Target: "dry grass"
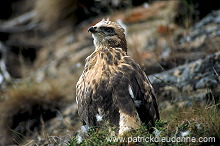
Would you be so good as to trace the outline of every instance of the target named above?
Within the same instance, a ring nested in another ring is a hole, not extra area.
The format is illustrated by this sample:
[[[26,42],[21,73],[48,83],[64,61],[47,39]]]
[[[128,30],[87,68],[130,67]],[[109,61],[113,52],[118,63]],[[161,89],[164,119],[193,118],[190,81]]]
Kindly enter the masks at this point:
[[[181,130],[185,131],[190,130],[191,136],[197,136],[199,137],[204,136],[208,136],[206,137],[213,136],[217,138],[215,139],[220,139],[220,115],[218,105],[194,105],[189,108],[179,108],[173,109],[169,111],[161,112],[161,119],[168,121],[169,124],[167,126],[168,131],[168,135],[172,135],[173,131],[175,131],[178,133],[179,129],[180,131],[180,127],[187,123],[187,125],[186,129],[181,129]]]
[[[13,87],[9,88],[4,94],[6,98],[1,104],[0,111],[1,111],[0,120],[1,118],[0,125],[1,132],[0,139],[0,145],[5,145],[10,144],[17,143],[21,142],[24,137],[33,134],[33,132],[39,130],[41,126],[42,121],[46,121],[56,116],[57,111],[64,105],[62,101],[64,98],[63,94],[59,87],[48,81],[46,81],[42,83],[26,83],[18,84]]]

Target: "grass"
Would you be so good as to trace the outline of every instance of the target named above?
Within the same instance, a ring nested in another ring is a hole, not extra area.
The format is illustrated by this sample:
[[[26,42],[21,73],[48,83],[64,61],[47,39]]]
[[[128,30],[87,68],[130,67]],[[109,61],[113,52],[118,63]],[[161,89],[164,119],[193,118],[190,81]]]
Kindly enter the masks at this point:
[[[220,140],[220,122],[219,104],[213,105],[194,105],[189,108],[184,107],[182,108],[174,108],[171,110],[161,110],[161,121],[156,122],[155,133],[149,133],[145,124],[134,132],[127,133],[125,139],[119,139],[121,140],[128,141],[123,143],[117,142],[117,136],[113,136],[114,130],[116,134],[118,130],[117,128],[112,128],[110,132],[108,127],[92,127],[86,136],[82,140],[81,145],[124,145],[128,144],[145,145],[193,145],[204,144],[206,143],[190,142],[180,142],[176,143],[172,142],[158,142],[156,141],[149,143],[142,142],[148,137],[166,137],[164,138],[179,137],[185,135],[185,137],[215,137],[215,141]],[[61,98],[72,98],[75,83],[78,79],[78,75],[74,75],[69,78],[62,74],[62,78],[65,77],[64,81],[62,80],[58,83],[43,81],[45,83],[24,83],[24,85],[18,84],[13,84],[14,88],[7,89],[6,94],[0,93],[3,97],[0,97],[0,108],[4,109],[5,116],[1,117],[0,118],[8,127],[2,125],[0,137],[3,135],[7,138],[19,140],[27,135],[24,131],[29,131],[33,127],[28,126],[34,121],[29,120],[30,115],[37,119],[38,128],[42,126],[42,115],[46,115],[45,118],[52,114],[55,109],[59,109],[60,107],[59,103]],[[45,20],[45,23],[48,27],[57,25],[59,20],[67,16],[65,12],[63,16],[59,14],[63,9],[66,10],[70,5],[66,3],[74,3],[74,0],[67,0],[69,2],[60,4],[60,0],[55,0],[55,2],[40,0],[36,5],[35,9],[39,12],[38,17],[39,20]],[[159,54],[160,56],[163,47],[161,43],[155,44],[155,57],[146,52],[143,56],[141,50],[137,50],[136,48],[141,48],[137,42],[141,42],[141,38],[134,35],[132,40],[136,40],[129,48],[134,48],[132,54],[134,59],[141,64],[144,64],[144,59],[152,58],[153,59]],[[170,32],[165,30],[170,26],[160,25],[158,31],[161,36],[161,38],[157,40],[164,40],[164,31],[168,36],[166,41],[168,45],[172,47],[172,40],[170,37]],[[46,132],[48,127],[45,127],[45,138],[48,143],[51,144],[55,141],[56,145],[61,145],[50,134]],[[79,145],[77,136],[75,136],[68,142],[68,146]],[[27,115],[25,119],[18,119],[18,123],[15,124],[11,121],[18,115]],[[190,21],[184,14],[183,18],[177,21],[183,22],[187,28]],[[34,113],[41,113],[33,116],[33,112],[36,109],[41,109]],[[175,55],[176,55],[175,49],[172,54],[174,59],[176,59]],[[53,7],[55,9],[48,10],[48,5]],[[16,137],[12,137],[11,132],[19,136]],[[215,70],[215,73],[220,81],[218,73]],[[61,139],[62,133],[56,137]],[[144,43],[146,38],[142,36],[142,38]],[[36,145],[39,145],[38,141],[36,139]],[[161,45],[157,48],[157,44]],[[25,122],[30,124],[22,124]],[[0,116],[2,116],[2,109],[1,112]],[[3,128],[6,132],[2,131]],[[29,142],[34,142],[33,140]]]
[[[58,86],[57,86],[52,82],[46,81],[42,83],[27,82],[25,83],[18,83],[7,89],[4,94],[5,98],[0,103],[0,127],[1,131],[0,138],[0,145],[5,144],[20,143],[24,138],[29,136],[36,132],[36,129],[40,129],[42,121],[47,121],[56,116],[57,112],[63,105],[64,99],[64,95]]]
[[[151,146],[158,145],[169,145],[173,146],[182,145],[205,145],[203,144],[214,145],[213,139],[216,142],[220,140],[220,116],[219,109],[217,105],[207,106],[195,105],[189,108],[174,109],[166,112],[161,112],[161,120],[156,122],[155,130],[153,133],[149,133],[146,126],[144,125],[135,131],[125,134],[126,136],[120,138],[116,136],[111,136],[113,131],[117,132],[117,128],[112,128],[109,133],[109,127],[94,127],[90,128],[85,138],[82,138],[80,145],[128,145],[153,145]],[[69,146],[79,145],[78,138],[79,137],[75,136],[69,142]],[[200,143],[199,140],[204,140]],[[171,142],[175,140],[178,142]],[[182,138],[182,141],[179,140]]]

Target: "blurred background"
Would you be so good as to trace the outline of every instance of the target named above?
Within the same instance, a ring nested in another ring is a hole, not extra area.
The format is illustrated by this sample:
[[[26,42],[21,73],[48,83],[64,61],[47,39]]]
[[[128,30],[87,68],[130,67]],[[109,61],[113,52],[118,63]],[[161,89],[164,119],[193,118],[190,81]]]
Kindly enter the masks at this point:
[[[204,129],[198,135],[198,129],[190,132],[193,134],[197,133],[197,136],[214,136],[218,141],[220,137],[219,99],[220,95],[220,26],[220,6],[217,1],[185,0],[89,0],[1,0],[0,5],[0,132],[0,145],[17,144],[41,145],[59,143],[61,145],[70,140],[82,124],[77,114],[77,106],[75,102],[75,85],[82,72],[86,57],[91,54],[94,50],[91,34],[87,32],[88,28],[104,18],[108,18],[119,23],[125,28],[128,45],[128,53],[143,69],[149,77],[156,91],[162,120],[170,122],[169,132],[180,133],[178,126],[187,121],[198,125]]]

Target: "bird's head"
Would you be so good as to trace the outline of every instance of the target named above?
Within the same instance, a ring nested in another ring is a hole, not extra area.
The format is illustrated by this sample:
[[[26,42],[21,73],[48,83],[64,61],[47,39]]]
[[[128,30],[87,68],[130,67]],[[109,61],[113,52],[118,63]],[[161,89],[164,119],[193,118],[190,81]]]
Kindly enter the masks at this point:
[[[97,47],[95,48],[105,47],[107,47],[105,46],[116,48],[114,47],[121,48],[127,52],[127,45],[125,37],[124,30],[118,23],[103,19],[103,20],[99,22],[95,25],[89,28],[88,31],[92,33],[92,37],[94,38],[94,45]]]

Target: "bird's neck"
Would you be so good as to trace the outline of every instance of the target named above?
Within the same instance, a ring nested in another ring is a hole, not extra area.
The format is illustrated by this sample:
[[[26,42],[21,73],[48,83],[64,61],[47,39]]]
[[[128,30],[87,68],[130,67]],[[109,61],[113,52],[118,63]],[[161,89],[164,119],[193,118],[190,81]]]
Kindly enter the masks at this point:
[[[127,54],[122,48],[118,48],[108,47],[104,46],[106,47],[100,47],[96,48],[96,49],[91,55],[87,57],[86,61],[90,67],[99,66],[99,67],[108,65],[112,66],[111,65],[115,66],[115,65],[117,66],[118,65],[120,61],[122,61],[124,56],[127,56]]]
[[[94,44],[96,48],[96,50],[100,48],[122,48],[123,51],[127,52],[127,44],[126,40],[118,39],[112,39],[106,38],[101,41],[96,39],[94,39]]]

